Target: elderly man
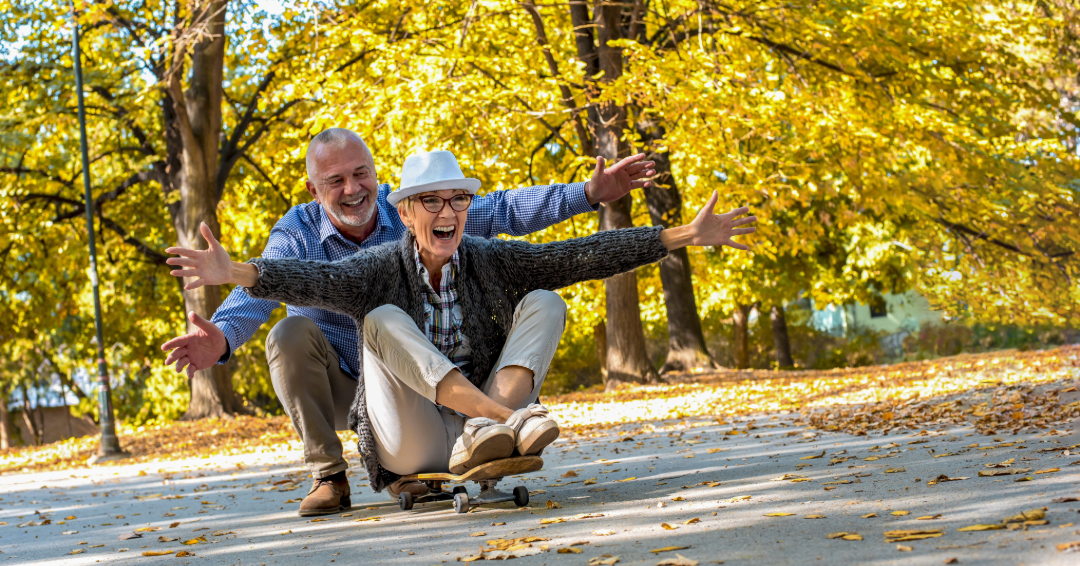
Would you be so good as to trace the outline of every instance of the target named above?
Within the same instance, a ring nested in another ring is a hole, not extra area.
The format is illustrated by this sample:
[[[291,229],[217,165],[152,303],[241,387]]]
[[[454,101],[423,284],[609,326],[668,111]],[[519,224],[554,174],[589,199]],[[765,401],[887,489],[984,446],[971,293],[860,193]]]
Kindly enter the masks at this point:
[[[314,478],[313,486],[298,508],[301,516],[331,514],[352,506],[342,447],[335,430],[348,430],[348,413],[357,390],[356,376],[361,372],[356,326],[349,316],[316,308],[287,305],[288,317],[276,324],[267,337],[266,352],[274,389],[304,444],[304,459]],[[262,257],[336,261],[353,255],[359,250],[401,238],[407,231],[395,208],[386,201],[392,187],[378,182],[372,154],[358,134],[334,127],[315,136],[307,147],[307,188],[315,201],[293,207],[273,228]],[[589,182],[524,188],[477,197],[469,209],[466,234],[488,238],[502,234],[525,235],[585,212],[595,211],[599,203],[613,201],[649,183],[643,179],[653,174],[653,163],[636,154],[606,169],[601,157]],[[172,351],[166,362],[187,369],[188,374],[224,362],[264,324],[279,303],[232,292],[210,321],[189,312],[195,331],[167,342],[161,349]]]

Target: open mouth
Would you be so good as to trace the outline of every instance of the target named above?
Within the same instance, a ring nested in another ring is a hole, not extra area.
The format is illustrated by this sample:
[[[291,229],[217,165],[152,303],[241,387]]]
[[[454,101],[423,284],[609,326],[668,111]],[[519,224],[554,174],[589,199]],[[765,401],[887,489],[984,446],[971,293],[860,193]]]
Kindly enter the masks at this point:
[[[440,226],[438,227],[434,227],[432,231],[435,237],[440,240],[449,240],[453,239],[456,232],[456,226]]]
[[[360,198],[353,201],[345,202],[340,203],[344,211],[355,212],[363,205],[367,198],[366,196]]]

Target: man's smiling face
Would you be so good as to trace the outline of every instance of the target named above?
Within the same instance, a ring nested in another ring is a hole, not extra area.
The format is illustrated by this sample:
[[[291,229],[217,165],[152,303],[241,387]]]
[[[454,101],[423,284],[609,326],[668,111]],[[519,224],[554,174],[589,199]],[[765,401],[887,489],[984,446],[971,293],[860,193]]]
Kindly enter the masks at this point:
[[[371,153],[360,139],[351,139],[339,144],[321,143],[313,148],[313,155],[309,156],[309,178],[307,182],[308,190],[322,206],[334,225],[343,233],[369,232],[375,214],[378,182]]]

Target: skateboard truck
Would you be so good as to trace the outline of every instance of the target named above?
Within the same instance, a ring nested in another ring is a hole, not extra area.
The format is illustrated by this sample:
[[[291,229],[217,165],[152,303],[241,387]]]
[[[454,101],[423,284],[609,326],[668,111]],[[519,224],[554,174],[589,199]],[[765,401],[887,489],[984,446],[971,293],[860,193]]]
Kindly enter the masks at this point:
[[[504,476],[535,472],[543,467],[543,459],[537,456],[524,456],[497,460],[483,464],[460,475],[445,473],[423,474],[414,474],[401,478],[407,481],[421,481],[427,484],[431,492],[422,496],[414,497],[410,492],[403,492],[399,497],[399,505],[402,510],[411,510],[415,504],[451,500],[457,513],[464,513],[474,506],[506,502],[513,502],[520,507],[526,506],[529,501],[528,489],[523,486],[517,486],[509,493],[496,489],[498,483]],[[481,492],[475,497],[470,497],[465,486],[455,486],[451,492],[443,491],[442,484],[448,481],[473,481],[480,485]]]

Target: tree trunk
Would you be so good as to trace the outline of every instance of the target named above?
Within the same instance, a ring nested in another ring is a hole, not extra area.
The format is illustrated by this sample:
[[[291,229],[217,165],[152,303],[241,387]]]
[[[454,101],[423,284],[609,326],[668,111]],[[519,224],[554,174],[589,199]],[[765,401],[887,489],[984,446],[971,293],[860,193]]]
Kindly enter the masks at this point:
[[[734,362],[737,369],[747,369],[749,366],[749,342],[748,338],[749,322],[749,317],[753,306],[738,304],[733,314],[733,325],[734,335],[733,339],[734,355]]]
[[[11,447],[11,436],[9,426],[11,426],[10,415],[8,408],[8,397],[6,391],[0,395],[0,450],[5,450]]]
[[[602,382],[606,387],[608,374],[607,369],[607,338],[606,333],[607,331],[605,322],[602,321],[593,327],[594,340],[596,345]]]
[[[611,389],[622,382],[657,382],[660,378],[647,356],[644,334],[640,318],[640,308],[636,272],[629,272],[605,279],[607,326],[607,389]],[[604,3],[596,15],[598,35],[597,51],[604,82],[616,80],[622,73],[622,49],[607,44],[622,38],[621,5]],[[610,102],[597,106],[598,121],[595,125],[595,153],[613,163],[620,157],[628,154],[629,146],[620,139],[626,126],[625,108]],[[600,210],[600,231],[632,227],[632,197],[628,195],[618,200],[607,204]]]
[[[31,440],[34,445],[41,445],[41,435],[35,422],[32,415],[32,411],[27,391],[27,386],[24,380],[22,387],[23,406],[22,415],[27,429],[31,436]]]
[[[221,197],[217,182],[222,127],[223,70],[225,46],[224,28],[227,0],[203,0],[197,8],[193,25],[205,28],[202,39],[191,48],[191,64],[189,85],[185,91],[181,84],[183,69],[173,68],[168,77],[168,86],[163,111],[167,125],[166,142],[168,157],[168,191],[177,190],[181,198],[169,209],[180,247],[206,249],[207,243],[198,230],[204,221],[216,236],[221,235],[216,209]],[[233,390],[229,368],[224,365],[217,365],[197,372],[190,382],[191,398],[185,420],[213,417],[230,417],[244,408]],[[221,292],[218,286],[207,286],[183,292],[185,308],[209,319],[221,303]],[[188,333],[195,329],[188,323]]]
[[[669,337],[667,358],[660,372],[683,371],[695,368],[714,368],[719,366],[708,351],[696,305],[690,264],[687,249],[682,248],[672,252],[658,265],[664,293]],[[666,133],[664,127],[640,115],[636,119],[636,127],[643,140],[648,159],[654,161],[656,174],[651,185],[644,190],[651,219],[654,226],[672,227],[682,225],[681,206],[681,196],[672,172],[668,154],[657,149]]]
[[[790,342],[783,305],[774,304],[771,308],[770,315],[772,332],[775,350],[776,361],[780,369],[792,368],[794,365],[791,354]]]

